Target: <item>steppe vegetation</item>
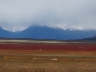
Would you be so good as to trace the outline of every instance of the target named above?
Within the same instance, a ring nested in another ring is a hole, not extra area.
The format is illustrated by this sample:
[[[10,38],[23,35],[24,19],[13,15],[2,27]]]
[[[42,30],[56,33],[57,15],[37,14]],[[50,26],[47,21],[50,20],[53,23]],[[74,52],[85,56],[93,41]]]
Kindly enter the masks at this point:
[[[0,72],[96,72],[96,52],[94,51],[58,51],[56,50],[50,51],[44,50],[46,51],[40,50],[0,50]],[[55,57],[55,61],[54,59]]]
[[[88,43],[88,44],[80,42],[71,42],[55,41],[42,41],[20,40],[0,40],[0,72],[96,72],[96,44]]]

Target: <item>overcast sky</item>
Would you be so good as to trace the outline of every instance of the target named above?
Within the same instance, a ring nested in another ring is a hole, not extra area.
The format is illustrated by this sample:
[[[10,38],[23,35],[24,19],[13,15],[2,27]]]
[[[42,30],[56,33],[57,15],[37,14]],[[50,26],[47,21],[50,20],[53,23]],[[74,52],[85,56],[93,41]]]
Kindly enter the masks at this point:
[[[41,25],[47,25],[53,27],[59,27],[63,29],[70,28],[74,28],[82,30],[83,29],[96,29],[96,0],[0,0],[0,27],[2,27],[4,29],[11,31],[17,31],[25,29],[29,26],[33,24],[33,23],[37,23]]]

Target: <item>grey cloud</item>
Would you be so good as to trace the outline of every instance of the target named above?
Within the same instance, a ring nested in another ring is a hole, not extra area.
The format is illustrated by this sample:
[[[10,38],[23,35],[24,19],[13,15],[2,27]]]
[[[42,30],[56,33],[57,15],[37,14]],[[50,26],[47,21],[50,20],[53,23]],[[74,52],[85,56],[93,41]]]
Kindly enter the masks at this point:
[[[25,29],[29,26],[36,22],[39,22],[44,24],[45,25],[51,26],[54,27],[59,27],[63,29],[69,28],[84,29],[96,29],[95,24],[96,26],[96,0],[0,0],[0,26],[5,29],[12,31],[17,31]]]

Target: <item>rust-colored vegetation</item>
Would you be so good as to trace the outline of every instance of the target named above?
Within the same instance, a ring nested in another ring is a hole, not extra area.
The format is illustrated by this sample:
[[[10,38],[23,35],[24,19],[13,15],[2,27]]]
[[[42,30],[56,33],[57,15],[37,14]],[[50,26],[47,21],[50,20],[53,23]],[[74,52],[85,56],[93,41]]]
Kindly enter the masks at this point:
[[[95,72],[96,70],[96,45],[94,44],[25,44],[19,43],[21,44],[0,44],[0,72]]]
[[[39,49],[44,50],[72,50],[70,51],[75,50],[88,51],[96,51],[96,44],[84,44],[86,43],[82,44],[77,43],[73,44],[75,43],[71,44],[66,44],[60,43],[62,44],[47,44],[35,43],[37,44],[31,43],[33,44],[29,43],[30,44],[26,43],[28,44],[24,43],[18,43],[16,44],[12,43],[14,44],[10,43],[9,44],[5,43],[6,44],[0,44],[0,49],[7,50],[41,50]]]

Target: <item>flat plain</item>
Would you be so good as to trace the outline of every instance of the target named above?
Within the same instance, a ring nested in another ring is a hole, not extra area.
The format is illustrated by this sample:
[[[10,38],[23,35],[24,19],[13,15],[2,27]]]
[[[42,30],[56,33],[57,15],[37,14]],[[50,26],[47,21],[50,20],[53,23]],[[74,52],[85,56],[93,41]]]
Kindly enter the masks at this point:
[[[77,42],[73,43],[63,42],[59,42],[59,43],[55,41],[51,42],[40,42],[40,40],[38,44],[38,42],[31,42],[31,41],[26,42],[20,41],[22,42],[11,41],[13,42],[7,41],[1,41],[0,46],[0,72],[96,72],[96,44]]]

